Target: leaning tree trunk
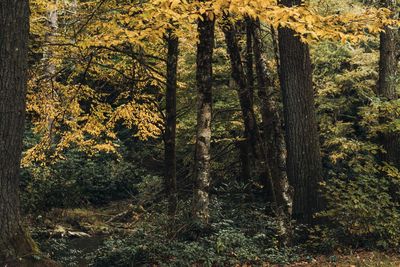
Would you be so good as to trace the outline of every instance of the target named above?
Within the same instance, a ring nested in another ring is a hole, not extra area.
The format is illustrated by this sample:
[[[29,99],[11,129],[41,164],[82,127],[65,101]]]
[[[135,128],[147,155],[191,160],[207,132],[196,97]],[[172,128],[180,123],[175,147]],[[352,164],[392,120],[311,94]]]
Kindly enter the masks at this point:
[[[246,62],[246,74],[248,86],[248,88],[251,100],[254,102],[254,88],[255,84],[254,77],[254,63],[253,42],[253,38],[252,34],[253,28],[254,26],[253,21],[250,17],[246,17],[245,21],[246,35],[246,58],[245,56]]]
[[[249,152],[248,139],[244,139],[236,141],[236,145],[239,151],[239,156],[240,164],[241,168],[240,177],[238,177],[238,182],[246,183],[250,181],[251,177],[251,161],[249,156]]]
[[[167,53],[167,63],[166,108],[166,121],[164,138],[165,152],[164,163],[165,161],[165,187],[169,204],[168,210],[170,215],[176,214],[177,200],[176,164],[176,104],[177,82],[178,51],[179,43],[178,38],[170,31],[167,37],[168,52]]]
[[[286,132],[287,156],[287,172],[290,184],[294,188],[293,211],[294,218],[304,223],[313,223],[313,214],[319,210],[321,206],[321,200],[318,191],[319,183],[322,178],[322,166],[320,152],[319,138],[314,100],[314,95],[312,81],[312,72],[311,63],[308,45],[301,42],[299,38],[294,31],[288,28],[279,28],[279,35],[280,67],[280,80],[283,97],[285,126]],[[301,5],[301,0],[282,0],[281,3],[286,6]]]
[[[197,70],[196,77],[198,94],[197,111],[197,126],[195,152],[195,169],[193,203],[193,217],[195,222],[205,226],[208,224],[209,214],[209,196],[210,174],[210,154],[211,132],[212,106],[212,59],[214,43],[214,37],[215,21],[210,19],[207,15],[203,15],[203,18],[198,21],[199,42],[197,48]]]
[[[379,67],[378,94],[388,100],[397,100],[399,97],[399,92],[397,91],[400,87],[398,82],[399,74],[398,60],[397,56],[400,53],[398,49],[399,41],[399,29],[386,26],[380,36],[380,54]],[[386,152],[383,159],[392,164],[400,170],[400,133],[387,133],[382,136],[382,143]],[[382,7],[394,9],[391,3],[391,0],[382,0],[381,3]]]
[[[243,117],[245,128],[246,137],[247,139],[257,164],[261,169],[261,177],[265,187],[268,200],[274,207],[276,204],[276,200],[269,162],[267,161],[265,149],[263,145],[262,138],[258,127],[251,97],[251,91],[248,84],[241,57],[235,28],[233,24],[227,20],[224,21],[223,29],[225,36],[227,48],[231,63],[231,69],[232,77],[235,81],[238,87],[239,100]]]
[[[290,191],[286,169],[286,153],[284,137],[282,126],[281,116],[278,104],[274,99],[274,92],[273,83],[268,72],[267,66],[262,51],[262,41],[260,31],[260,24],[256,21],[252,28],[254,55],[256,59],[256,68],[258,87],[258,94],[261,104],[262,119],[264,136],[268,162],[270,162],[271,174],[275,190],[278,208],[277,213],[282,216],[290,219],[292,208],[292,197]]]

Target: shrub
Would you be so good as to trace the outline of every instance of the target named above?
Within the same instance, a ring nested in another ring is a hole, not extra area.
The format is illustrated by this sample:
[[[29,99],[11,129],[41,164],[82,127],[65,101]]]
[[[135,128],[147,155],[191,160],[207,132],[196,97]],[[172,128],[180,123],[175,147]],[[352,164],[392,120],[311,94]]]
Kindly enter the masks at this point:
[[[137,194],[138,189],[135,187],[142,179],[145,175],[145,170],[132,163],[115,159],[110,156],[104,155],[89,158],[76,151],[71,151],[66,160],[57,162],[51,165],[39,166],[32,166],[23,170],[21,181],[23,207],[26,211],[33,212],[39,210],[47,210],[53,207],[75,207],[89,204],[94,205],[105,204],[114,200],[124,199]]]

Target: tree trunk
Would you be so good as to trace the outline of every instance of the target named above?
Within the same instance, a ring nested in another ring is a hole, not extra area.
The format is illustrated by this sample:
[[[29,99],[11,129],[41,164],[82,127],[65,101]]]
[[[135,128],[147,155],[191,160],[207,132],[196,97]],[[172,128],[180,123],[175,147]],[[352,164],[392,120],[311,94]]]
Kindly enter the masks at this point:
[[[204,14],[203,19],[198,21],[199,42],[197,48],[197,70],[196,77],[198,93],[197,114],[197,126],[195,152],[195,176],[193,202],[193,213],[194,221],[204,226],[208,225],[209,213],[209,196],[210,174],[210,154],[211,132],[212,106],[212,60],[214,44],[214,39],[215,21],[210,19]]]
[[[280,80],[283,97],[287,152],[287,172],[290,183],[294,189],[293,210],[293,216],[301,222],[306,223],[313,223],[313,214],[321,209],[321,200],[318,191],[319,183],[322,178],[322,166],[320,152],[319,138],[314,100],[314,95],[312,81],[312,73],[310,56],[307,44],[302,43],[293,30],[286,28],[279,28],[279,35],[280,67]],[[301,5],[301,0],[282,0],[281,3],[286,6]]]
[[[262,43],[260,31],[260,26],[259,22],[256,22],[252,31],[254,41],[254,53],[256,60],[256,68],[258,87],[258,95],[260,99],[263,125],[263,130],[268,162],[270,162],[271,174],[275,188],[278,209],[277,213],[290,219],[292,208],[292,197],[289,189],[289,185],[286,170],[286,152],[281,117],[278,105],[274,99],[274,91],[273,82],[270,80],[265,59],[264,59],[262,51]]]
[[[265,187],[268,200],[270,202],[274,205],[276,204],[276,200],[272,178],[269,163],[266,158],[266,155],[261,136],[257,123],[250,92],[239,49],[238,42],[236,35],[236,30],[233,24],[226,19],[223,26],[227,47],[227,48],[231,63],[231,69],[232,77],[235,81],[238,87],[239,100],[243,116],[245,128],[246,137],[251,148],[257,165],[261,170],[261,177]]]
[[[255,85],[254,76],[254,68],[253,41],[252,33],[254,25],[251,18],[247,17],[245,20],[246,24],[246,75],[248,84],[248,88],[251,100],[254,102],[254,83]]]
[[[56,66],[51,60],[53,56],[51,45],[55,40],[58,28],[58,15],[57,0],[51,1],[49,10],[48,11],[48,22],[49,30],[46,34],[45,37],[47,45],[46,49],[45,49],[43,58],[46,65],[46,75],[48,80],[49,86],[45,88],[47,96],[48,104],[47,110],[51,112],[47,114],[47,118],[48,144],[50,148],[55,143],[54,128],[54,114],[50,114],[53,109],[52,104],[51,105],[54,95],[54,86],[56,70]]]
[[[22,148],[22,141],[24,129],[25,101],[26,96],[27,66],[27,49],[29,25],[28,22],[28,1],[18,1],[2,0],[0,4],[0,110],[0,262],[16,258],[28,254],[33,254],[36,250],[31,240],[24,231],[19,210],[19,173]]]
[[[241,167],[241,173],[239,178],[238,181],[241,182],[245,183],[249,181],[251,177],[251,163],[249,155],[249,151],[248,140],[244,139],[246,140],[240,140],[236,142],[236,146],[238,147],[239,151],[239,156]]]
[[[398,29],[386,26],[380,36],[380,54],[379,67],[378,94],[388,100],[395,100],[399,98],[398,85],[399,71],[397,53],[398,55],[399,34]],[[383,159],[392,164],[400,170],[400,135],[397,133],[386,133],[382,138],[384,148],[387,154],[383,155]],[[393,7],[390,0],[381,0],[381,6],[384,7],[393,9]]]
[[[19,190],[19,175],[24,129],[27,70],[29,23],[29,6],[26,0],[13,1],[9,0],[1,0],[0,5],[0,109],[0,266],[57,266],[52,262],[46,259],[36,260],[32,256],[39,253],[39,250],[25,229],[23,225],[20,213]]]
[[[177,65],[178,67],[179,39],[170,32],[167,38],[168,53],[167,51],[167,75],[166,98],[166,120],[164,140],[165,148],[165,187],[167,194],[169,205],[169,214],[173,216],[176,212],[177,200],[176,165],[176,104],[177,82]]]

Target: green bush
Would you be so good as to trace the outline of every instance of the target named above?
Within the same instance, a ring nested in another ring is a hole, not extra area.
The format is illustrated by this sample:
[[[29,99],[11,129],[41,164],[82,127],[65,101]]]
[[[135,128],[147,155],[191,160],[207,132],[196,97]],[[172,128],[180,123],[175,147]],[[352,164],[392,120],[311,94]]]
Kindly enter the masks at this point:
[[[394,170],[389,164],[386,168],[381,162],[382,149],[379,145],[377,134],[377,121],[389,121],[392,129],[394,119],[390,117],[388,105],[378,102],[374,91],[377,78],[376,68],[378,57],[377,53],[361,48],[357,48],[330,43],[321,43],[318,47],[319,52],[315,54],[315,79],[318,91],[317,101],[321,135],[324,165],[326,172],[322,192],[326,199],[327,209],[319,214],[326,220],[326,225],[311,232],[311,245],[320,251],[328,251],[341,246],[376,248],[391,248],[400,246],[400,214],[397,203],[393,196],[393,186],[400,175],[390,175],[387,170]],[[381,129],[387,124],[380,124]],[[384,107],[378,108],[379,103]]]
[[[138,190],[136,186],[145,176],[145,170],[129,162],[112,158],[112,156],[103,155],[90,158],[76,151],[71,151],[65,161],[60,161],[48,166],[33,166],[24,169],[21,180],[22,196],[22,203],[25,210],[31,212],[39,210],[46,210],[53,207],[76,207],[89,204],[94,205],[105,204],[114,200],[124,199],[137,194]]]

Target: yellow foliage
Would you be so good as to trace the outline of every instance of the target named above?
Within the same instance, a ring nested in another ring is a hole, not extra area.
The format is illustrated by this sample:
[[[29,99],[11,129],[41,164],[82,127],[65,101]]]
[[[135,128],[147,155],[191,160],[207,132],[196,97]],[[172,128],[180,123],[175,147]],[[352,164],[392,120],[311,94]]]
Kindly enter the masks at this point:
[[[314,7],[305,5],[291,8],[280,6],[275,0],[223,0],[201,1],[174,0],[124,1],[63,1],[31,0],[31,32],[36,42],[42,45],[38,54],[42,53],[52,55],[35,64],[29,83],[28,112],[33,119],[36,133],[42,135],[42,141],[25,153],[24,164],[34,161],[45,161],[45,155],[51,152],[52,158],[62,158],[62,151],[74,144],[91,153],[95,151],[116,152],[116,139],[115,128],[120,122],[127,127],[137,129],[136,136],[142,139],[157,138],[162,132],[162,118],[157,98],[159,93],[165,87],[164,64],[160,59],[166,54],[164,44],[166,32],[172,29],[175,35],[182,39],[185,47],[193,47],[196,42],[196,24],[203,14],[218,20],[225,14],[229,13],[232,18],[238,20],[248,16],[257,19],[276,28],[281,27],[288,27],[297,32],[303,42],[309,43],[324,39],[337,40],[344,42],[357,42],[366,38],[370,34],[378,34],[385,25],[400,25],[399,21],[389,19],[390,11],[386,9],[377,9],[359,10],[355,13],[333,14],[323,15]],[[48,22],[49,11],[57,12],[61,24],[57,32],[52,32],[51,44],[46,39],[46,34],[53,31]],[[105,90],[99,89],[85,81],[88,76],[104,84]],[[111,103],[107,91],[111,88],[118,91],[118,97]],[[54,73],[49,75],[48,65],[54,66]],[[149,88],[154,88],[158,93],[148,93]]]

